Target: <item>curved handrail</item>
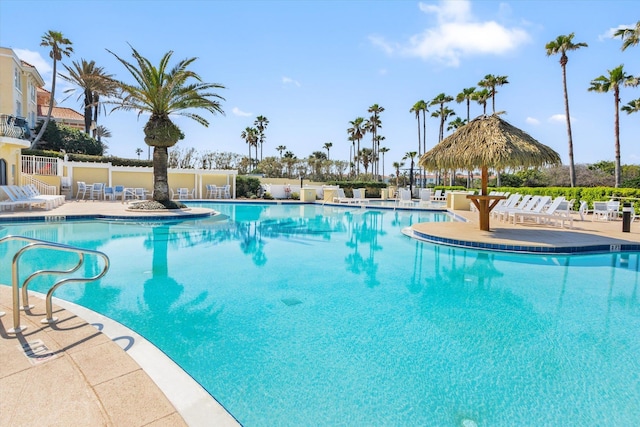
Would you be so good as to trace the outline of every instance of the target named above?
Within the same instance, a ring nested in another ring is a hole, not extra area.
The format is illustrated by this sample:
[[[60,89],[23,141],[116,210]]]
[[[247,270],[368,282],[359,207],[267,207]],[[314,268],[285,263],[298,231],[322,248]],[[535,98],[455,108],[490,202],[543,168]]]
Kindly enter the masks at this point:
[[[15,236],[11,235],[0,238],[0,243],[10,240],[18,240],[31,242],[18,250],[14,255],[12,263],[12,283],[13,305],[13,318],[14,328],[7,330],[7,333],[16,334],[27,328],[20,325],[20,293],[18,288],[19,274],[18,262],[20,257],[27,251],[32,249],[43,248],[75,253],[79,254],[79,260],[77,265],[69,270],[41,270],[31,274],[25,281],[23,285],[23,298],[27,303],[25,307],[28,305],[28,298],[26,289],[28,282],[38,275],[49,274],[68,274],[77,271],[84,263],[84,254],[90,254],[103,258],[104,263],[102,271],[93,277],[86,278],[82,277],[62,279],[55,283],[49,290],[46,297],[46,307],[47,317],[41,321],[44,323],[52,323],[58,320],[52,317],[52,299],[53,293],[57,288],[63,284],[71,282],[89,282],[97,280],[102,277],[107,273],[110,264],[108,256],[101,252],[43,240],[21,236]]]
[[[34,307],[29,304],[28,293],[28,286],[31,280],[38,276],[48,274],[69,274],[73,273],[79,269],[83,265],[84,259],[84,253],[78,253],[78,263],[73,267],[67,270],[40,270],[33,273],[25,279],[22,285],[22,305],[21,309],[26,310]]]

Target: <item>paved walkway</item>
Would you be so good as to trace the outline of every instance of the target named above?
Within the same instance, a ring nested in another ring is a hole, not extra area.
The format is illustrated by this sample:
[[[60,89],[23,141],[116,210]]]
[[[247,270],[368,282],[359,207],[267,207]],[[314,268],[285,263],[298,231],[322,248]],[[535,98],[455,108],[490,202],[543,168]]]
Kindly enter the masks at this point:
[[[54,326],[38,323],[45,313],[43,300],[35,295],[30,298],[34,308],[21,316],[21,322],[29,327],[25,332],[17,335],[7,335],[7,329],[13,327],[10,287],[0,285],[0,310],[7,313],[0,320],[0,426],[99,426],[179,426],[238,425],[236,421],[210,396],[159,351],[128,329],[81,307],[59,301],[54,313],[60,320]],[[633,222],[629,233],[622,233],[622,221],[580,221],[577,216],[572,230],[533,224],[515,225],[492,220],[490,232],[479,231],[476,212],[454,211],[457,215],[467,218],[469,222],[433,223],[416,224],[412,227],[414,231],[444,240],[546,248],[606,245],[640,244],[640,222]],[[126,202],[84,202],[70,201],[48,212],[36,209],[29,211],[0,211],[0,220],[14,218],[51,216],[64,217],[77,215],[136,216],[163,216],[208,215],[211,210],[195,208],[179,213],[130,211]]]

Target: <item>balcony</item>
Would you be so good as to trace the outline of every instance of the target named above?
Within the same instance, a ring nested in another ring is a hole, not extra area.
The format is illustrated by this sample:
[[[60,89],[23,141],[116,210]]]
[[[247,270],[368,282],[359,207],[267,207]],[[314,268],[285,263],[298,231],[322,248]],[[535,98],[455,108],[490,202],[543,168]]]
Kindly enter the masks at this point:
[[[0,138],[5,137],[25,140],[30,141],[31,137],[31,133],[27,121],[23,118],[5,114],[0,114]]]

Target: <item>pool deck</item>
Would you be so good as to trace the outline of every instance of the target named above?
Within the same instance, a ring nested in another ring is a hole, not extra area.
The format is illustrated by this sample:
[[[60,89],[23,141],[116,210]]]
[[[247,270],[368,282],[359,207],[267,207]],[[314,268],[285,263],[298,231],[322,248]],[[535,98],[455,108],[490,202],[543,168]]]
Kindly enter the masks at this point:
[[[32,293],[29,301],[36,306],[21,316],[21,323],[29,328],[15,336],[6,332],[13,327],[11,287],[0,285],[0,310],[7,313],[0,321],[0,425],[13,426],[46,425],[54,426],[81,425],[130,426],[177,426],[240,425],[219,404],[156,348],[125,327],[74,304],[54,299],[54,311],[59,321],[52,325],[39,323],[45,314],[43,297]],[[490,232],[479,231],[477,213],[465,211],[452,211],[468,222],[440,222],[415,224],[404,233],[417,233],[442,243],[475,248],[479,245],[527,248],[529,252],[556,250],[562,253],[581,252],[575,248],[602,247],[604,251],[626,245],[640,245],[640,221],[632,222],[630,232],[622,232],[622,221],[593,221],[590,215],[582,222],[576,213],[572,229],[528,223],[515,225],[492,219]],[[119,202],[85,202],[69,201],[59,207],[49,211],[37,210],[0,211],[0,221],[31,217],[109,216],[114,217],[180,217],[210,214],[210,209],[193,208],[183,213],[127,211],[128,204]]]

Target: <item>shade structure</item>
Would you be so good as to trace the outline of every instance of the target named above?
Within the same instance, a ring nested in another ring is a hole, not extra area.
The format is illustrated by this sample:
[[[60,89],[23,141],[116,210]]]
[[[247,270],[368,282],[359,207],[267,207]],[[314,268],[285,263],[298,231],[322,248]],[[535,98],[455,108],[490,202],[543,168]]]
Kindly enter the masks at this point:
[[[467,124],[459,128],[451,135],[444,139],[420,158],[419,163],[422,167],[428,170],[470,169],[480,169],[482,173],[482,188],[481,195],[471,199],[478,208],[480,219],[480,228],[489,232],[489,214],[498,201],[487,195],[488,177],[488,169],[523,168],[560,164],[561,160],[559,154],[551,148],[539,142],[525,132],[513,126],[495,114],[488,116],[479,116]]]

